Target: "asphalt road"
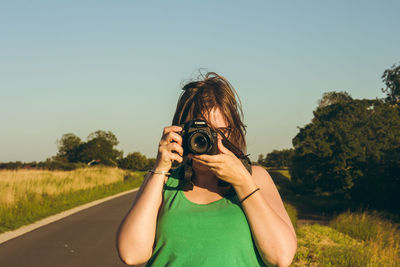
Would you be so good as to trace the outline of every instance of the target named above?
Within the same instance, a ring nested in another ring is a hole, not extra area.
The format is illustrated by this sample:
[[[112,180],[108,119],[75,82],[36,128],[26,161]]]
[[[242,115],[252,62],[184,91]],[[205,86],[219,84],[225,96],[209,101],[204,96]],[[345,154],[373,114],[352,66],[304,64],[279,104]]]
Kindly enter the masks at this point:
[[[129,266],[120,261],[116,248],[116,232],[121,221],[128,211],[137,191],[132,193],[119,197],[84,210],[30,232],[1,244],[0,245],[0,267],[59,267],[92,267]]]

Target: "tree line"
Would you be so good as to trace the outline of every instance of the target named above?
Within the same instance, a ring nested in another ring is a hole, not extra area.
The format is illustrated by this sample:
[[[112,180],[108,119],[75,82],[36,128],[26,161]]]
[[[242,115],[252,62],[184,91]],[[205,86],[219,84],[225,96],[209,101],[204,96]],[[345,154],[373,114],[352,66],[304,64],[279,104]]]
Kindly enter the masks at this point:
[[[369,206],[391,208],[397,208],[400,199],[400,66],[394,65],[383,72],[382,79],[386,87],[381,89],[387,95],[383,99],[353,99],[348,92],[325,92],[317,107],[313,112],[314,116],[310,123],[300,128],[298,134],[292,139],[293,148],[279,151],[275,150],[264,157],[260,154],[258,164],[270,167],[288,167],[292,180],[297,190],[304,193],[323,194],[329,194],[342,197]]]
[[[153,167],[155,160],[154,158],[148,158],[140,152],[129,153],[124,157],[122,152],[115,147],[120,143],[116,136],[110,131],[99,130],[92,133],[88,136],[86,141],[82,141],[79,137],[72,133],[63,134],[61,139],[57,140],[58,150],[56,155],[42,162],[37,162],[23,163],[19,161],[15,162],[0,163],[0,169],[11,169],[32,168],[36,168],[54,170],[70,170],[91,165],[98,165],[113,166],[125,169],[140,171],[147,170]]]

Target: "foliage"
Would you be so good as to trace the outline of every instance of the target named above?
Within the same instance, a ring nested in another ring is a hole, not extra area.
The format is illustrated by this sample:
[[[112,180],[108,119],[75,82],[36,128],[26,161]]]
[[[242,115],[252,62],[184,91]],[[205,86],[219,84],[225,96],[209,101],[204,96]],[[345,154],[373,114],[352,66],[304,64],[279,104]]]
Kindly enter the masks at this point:
[[[120,168],[134,170],[139,170],[143,171],[144,170],[149,169],[149,159],[147,159],[145,155],[144,155],[139,152],[134,152],[129,154],[125,157],[120,160],[118,164]]]
[[[36,161],[30,162],[22,162],[18,161],[14,162],[10,162],[0,163],[0,171],[1,169],[14,170],[27,169],[27,170],[31,169],[35,169],[58,170],[62,170],[66,171],[73,170],[87,166],[88,165],[84,163],[74,162],[69,162],[65,159],[56,156],[49,158],[45,161],[37,162]]]
[[[333,91],[332,92],[328,92],[324,93],[322,99],[320,99],[318,103],[318,107],[321,108],[334,104],[339,103],[344,103],[353,100],[350,94],[344,91],[339,92]]]
[[[382,88],[382,92],[383,92],[387,94],[386,101],[391,104],[395,104],[399,102],[400,100],[400,65],[398,66],[394,65],[389,69],[385,70],[381,78],[385,84],[387,88]]]
[[[291,165],[290,173],[293,180],[297,185],[307,191],[318,193],[327,192],[344,195],[349,198],[373,205],[389,205],[400,202],[397,193],[400,188],[399,176],[400,170],[400,112],[399,108],[387,104],[379,100],[353,100],[346,102],[333,104],[322,108],[317,108],[314,112],[314,117],[311,123],[300,129],[299,133],[293,138],[294,154]]]
[[[291,161],[291,157],[293,156],[294,152],[295,151],[291,148],[289,149],[277,150],[273,150],[273,151],[267,154],[265,158],[261,155],[260,154],[257,163],[263,166],[268,167],[281,168],[288,167]]]
[[[98,160],[101,164],[109,166],[116,166],[118,159],[122,157],[122,152],[115,148],[119,143],[115,135],[109,131],[98,130],[88,135],[87,142],[82,142],[80,138],[71,133],[64,134],[58,144],[59,151],[55,160],[57,162],[68,162],[66,163],[77,162],[88,163],[93,160]]]
[[[68,134],[64,134],[60,140],[57,140],[58,148],[58,155],[60,158],[64,158],[69,162],[79,162],[79,149],[82,143],[81,139],[77,136],[72,133],[66,133]]]

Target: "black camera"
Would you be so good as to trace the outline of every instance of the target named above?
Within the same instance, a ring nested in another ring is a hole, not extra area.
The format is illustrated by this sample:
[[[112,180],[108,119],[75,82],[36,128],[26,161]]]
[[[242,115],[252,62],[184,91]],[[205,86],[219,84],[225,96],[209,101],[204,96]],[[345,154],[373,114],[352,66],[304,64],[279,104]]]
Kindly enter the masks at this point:
[[[183,130],[179,133],[182,137],[182,146],[184,151],[183,155],[186,155],[190,153],[195,154],[206,154],[213,155],[218,154],[218,134],[213,129],[209,127],[205,121],[201,120],[193,120],[181,125]]]

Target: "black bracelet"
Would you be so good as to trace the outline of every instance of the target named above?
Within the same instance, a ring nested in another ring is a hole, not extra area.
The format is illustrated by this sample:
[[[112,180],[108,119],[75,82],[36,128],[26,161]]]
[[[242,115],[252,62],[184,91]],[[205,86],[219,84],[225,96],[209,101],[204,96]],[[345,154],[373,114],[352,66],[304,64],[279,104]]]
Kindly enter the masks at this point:
[[[240,203],[241,203],[248,198],[257,191],[261,189],[259,188],[256,189],[248,195],[241,200]]]

